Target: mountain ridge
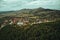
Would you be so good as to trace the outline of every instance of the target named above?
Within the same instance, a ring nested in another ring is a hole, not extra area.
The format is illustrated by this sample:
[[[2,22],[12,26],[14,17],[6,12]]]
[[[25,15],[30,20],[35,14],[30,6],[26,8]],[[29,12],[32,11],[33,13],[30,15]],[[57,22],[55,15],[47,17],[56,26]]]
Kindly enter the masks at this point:
[[[42,18],[53,18],[51,19],[56,18],[60,18],[60,10],[47,9],[41,8],[38,8],[34,9],[24,9],[16,11],[12,11],[4,12],[0,12],[0,18],[4,17],[8,16],[6,17],[11,16],[17,17],[20,16],[18,17],[22,16],[26,16],[24,15],[30,16],[28,15],[38,16]]]

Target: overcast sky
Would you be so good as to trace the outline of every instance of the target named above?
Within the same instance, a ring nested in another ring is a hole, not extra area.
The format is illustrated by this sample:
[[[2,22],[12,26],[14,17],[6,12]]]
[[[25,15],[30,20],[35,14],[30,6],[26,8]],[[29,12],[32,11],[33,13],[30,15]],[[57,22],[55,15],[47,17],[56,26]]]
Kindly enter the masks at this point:
[[[15,10],[19,10],[25,8],[36,8],[41,7],[45,8],[54,9],[60,10],[60,0],[0,0],[0,11],[8,11]]]

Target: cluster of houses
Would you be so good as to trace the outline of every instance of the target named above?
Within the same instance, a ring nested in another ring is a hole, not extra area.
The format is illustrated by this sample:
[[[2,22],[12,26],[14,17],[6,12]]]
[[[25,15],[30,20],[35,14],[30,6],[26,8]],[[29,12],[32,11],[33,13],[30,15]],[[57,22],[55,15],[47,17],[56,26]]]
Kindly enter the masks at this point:
[[[9,17],[3,21],[2,26],[8,24],[12,25],[10,24],[16,24],[20,26],[24,25],[23,26],[30,24],[36,24],[45,22],[49,22],[49,20],[45,19],[40,19],[37,17]],[[30,21],[33,21],[31,20],[32,18],[34,22],[31,23]]]
[[[4,20],[3,24],[16,24],[20,26],[22,25],[26,25],[30,23],[29,22],[28,18],[22,17],[11,17],[11,18],[7,20],[8,19]]]

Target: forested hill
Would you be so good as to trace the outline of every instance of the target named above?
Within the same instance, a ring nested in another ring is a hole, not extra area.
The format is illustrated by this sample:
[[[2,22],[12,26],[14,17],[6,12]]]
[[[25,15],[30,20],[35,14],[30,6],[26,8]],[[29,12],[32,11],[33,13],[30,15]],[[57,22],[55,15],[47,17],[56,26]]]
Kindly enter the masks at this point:
[[[3,28],[0,30],[0,40],[59,40],[60,38],[60,21],[55,21],[57,22],[51,22],[38,24],[31,25],[25,26],[20,26],[22,27],[15,25],[7,25]],[[26,28],[27,27],[29,28]]]

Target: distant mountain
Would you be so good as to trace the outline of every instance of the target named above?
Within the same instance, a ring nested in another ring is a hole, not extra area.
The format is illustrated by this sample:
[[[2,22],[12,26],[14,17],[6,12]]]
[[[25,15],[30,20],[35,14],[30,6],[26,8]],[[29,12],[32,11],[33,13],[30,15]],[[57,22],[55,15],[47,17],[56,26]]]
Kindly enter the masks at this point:
[[[16,11],[12,11],[4,12],[0,12],[0,17],[1,15],[6,16],[20,16],[24,14],[32,14],[36,16],[39,16],[43,18],[48,17],[48,18],[53,17],[60,18],[60,10],[56,10],[48,9],[41,8],[37,8],[35,9],[24,9]]]

